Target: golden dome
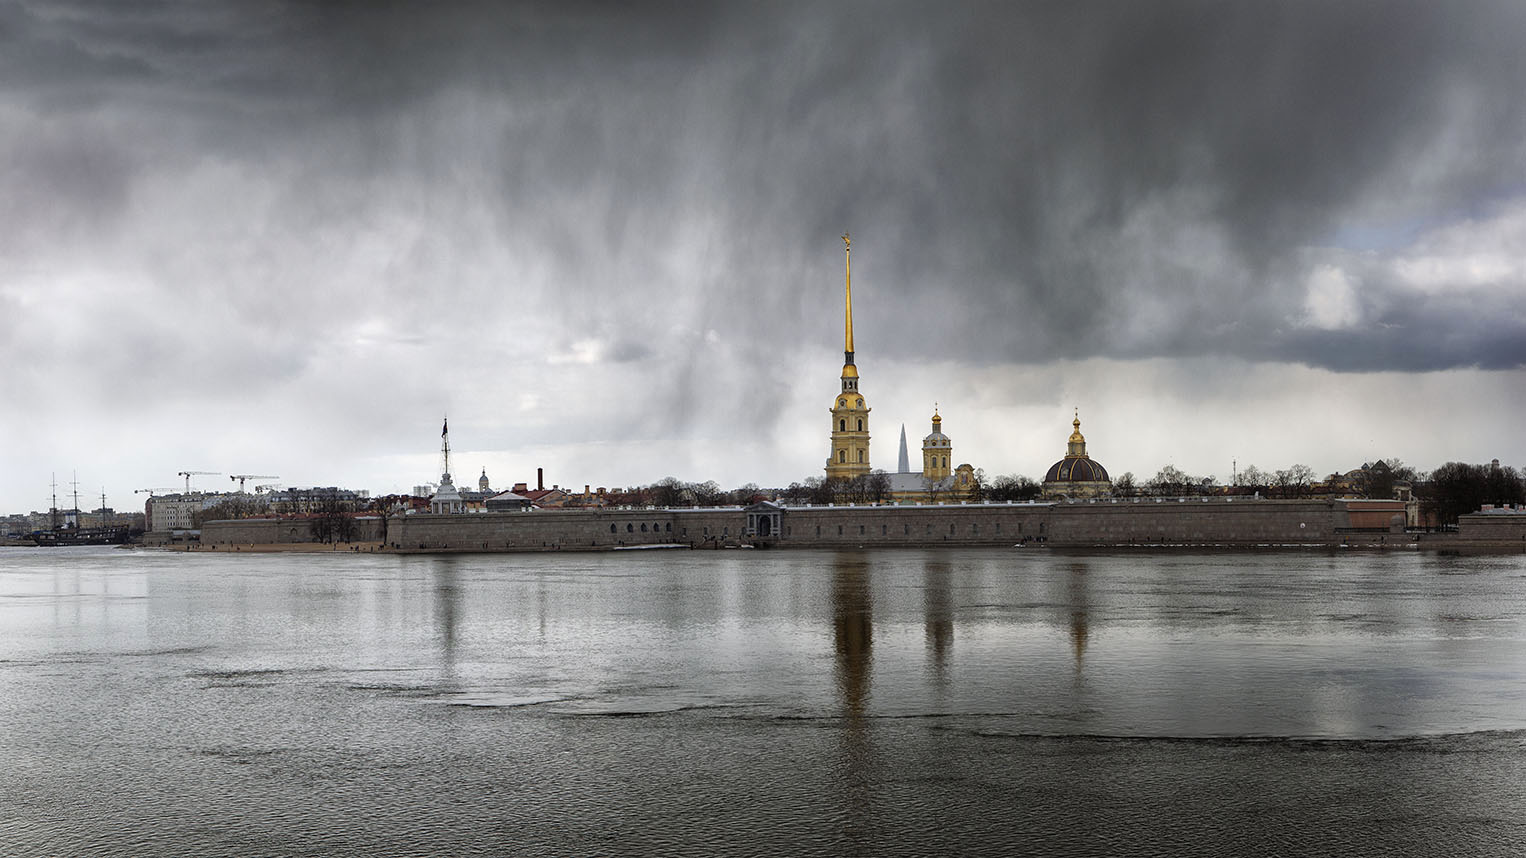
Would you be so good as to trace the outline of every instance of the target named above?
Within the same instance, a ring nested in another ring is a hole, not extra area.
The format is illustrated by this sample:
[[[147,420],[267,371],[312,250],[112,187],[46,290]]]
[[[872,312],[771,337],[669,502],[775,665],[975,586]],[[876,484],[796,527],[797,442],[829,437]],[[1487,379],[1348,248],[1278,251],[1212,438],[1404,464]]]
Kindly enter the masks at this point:
[[[854,364],[845,364],[842,371],[841,376],[843,378],[859,378],[858,373]]]

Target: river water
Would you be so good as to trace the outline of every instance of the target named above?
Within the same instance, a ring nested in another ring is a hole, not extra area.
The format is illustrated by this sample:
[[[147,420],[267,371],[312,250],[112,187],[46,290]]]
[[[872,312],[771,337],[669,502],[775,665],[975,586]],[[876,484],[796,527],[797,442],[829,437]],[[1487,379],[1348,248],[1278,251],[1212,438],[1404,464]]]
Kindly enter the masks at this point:
[[[109,549],[4,550],[0,563],[0,855],[486,855],[1526,855],[1526,558],[1351,553],[1063,553],[1025,550],[751,551],[455,556],[181,554]]]

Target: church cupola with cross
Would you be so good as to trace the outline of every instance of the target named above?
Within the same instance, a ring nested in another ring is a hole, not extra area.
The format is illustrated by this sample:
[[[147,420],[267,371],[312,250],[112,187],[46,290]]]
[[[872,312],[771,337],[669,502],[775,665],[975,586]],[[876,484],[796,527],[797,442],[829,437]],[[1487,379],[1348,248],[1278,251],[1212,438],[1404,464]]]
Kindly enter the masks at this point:
[[[952,473],[950,461],[952,456],[951,439],[942,431],[942,419],[936,406],[931,422],[932,432],[923,439],[924,464],[923,473],[924,478],[932,480],[941,480],[948,477]]]
[[[832,417],[831,450],[825,469],[827,479],[849,479],[870,473],[869,446],[869,408],[859,388],[859,376],[855,363],[852,310],[851,279],[851,242],[849,234],[844,234],[845,254],[845,333],[844,348],[845,360],[841,375],[841,389],[830,411]]]

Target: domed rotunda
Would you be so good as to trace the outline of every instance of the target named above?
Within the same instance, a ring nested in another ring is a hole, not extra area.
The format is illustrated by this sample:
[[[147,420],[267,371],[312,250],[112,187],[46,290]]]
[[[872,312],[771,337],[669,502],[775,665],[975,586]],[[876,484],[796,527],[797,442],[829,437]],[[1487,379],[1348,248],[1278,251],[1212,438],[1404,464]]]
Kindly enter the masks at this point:
[[[1089,458],[1084,437],[1081,433],[1078,411],[1073,424],[1073,432],[1069,438],[1065,457],[1053,465],[1045,475],[1042,485],[1042,495],[1047,497],[1089,498],[1111,495],[1112,485],[1106,469],[1099,463]]]

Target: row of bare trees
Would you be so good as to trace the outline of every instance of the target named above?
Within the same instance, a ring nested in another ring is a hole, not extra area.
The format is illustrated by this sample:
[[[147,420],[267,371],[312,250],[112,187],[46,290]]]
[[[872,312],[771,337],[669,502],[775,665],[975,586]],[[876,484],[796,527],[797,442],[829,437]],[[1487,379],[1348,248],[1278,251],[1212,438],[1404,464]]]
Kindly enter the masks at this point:
[[[1453,461],[1446,463],[1433,471],[1418,489],[1423,508],[1443,525],[1455,525],[1459,515],[1476,511],[1485,505],[1501,506],[1526,503],[1526,483],[1514,467],[1494,464],[1476,465]]]

